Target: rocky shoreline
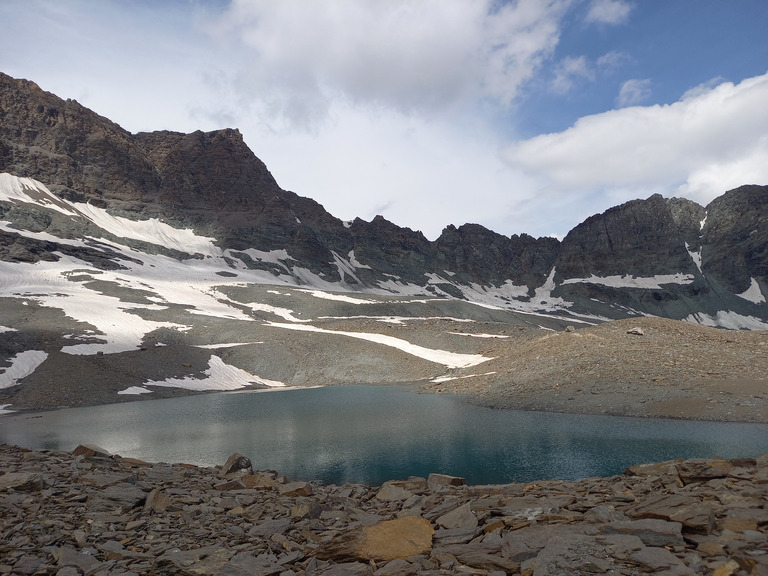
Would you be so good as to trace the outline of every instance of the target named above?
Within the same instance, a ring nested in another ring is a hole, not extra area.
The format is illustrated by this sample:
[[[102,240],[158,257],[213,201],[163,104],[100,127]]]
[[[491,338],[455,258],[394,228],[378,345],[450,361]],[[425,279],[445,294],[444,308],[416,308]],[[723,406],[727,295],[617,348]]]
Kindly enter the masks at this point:
[[[284,576],[317,575],[525,574],[535,576],[562,574],[768,575],[768,455],[735,459],[682,460],[633,466],[615,477],[468,487],[463,479],[439,474],[389,482],[377,487],[354,484],[339,486],[292,481],[272,471],[254,471],[248,458],[235,453],[222,467],[206,468],[183,464],[149,463],[106,453],[97,447],[83,445],[68,453],[1,445],[0,456],[0,574],[94,574],[277,575]]]

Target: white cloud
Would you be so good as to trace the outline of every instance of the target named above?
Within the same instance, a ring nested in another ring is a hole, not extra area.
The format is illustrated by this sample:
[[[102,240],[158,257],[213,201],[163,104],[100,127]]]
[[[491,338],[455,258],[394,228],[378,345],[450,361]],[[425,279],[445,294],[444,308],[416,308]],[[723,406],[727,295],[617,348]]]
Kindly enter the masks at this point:
[[[621,64],[630,59],[630,56],[621,51],[613,50],[599,57],[596,62],[598,68],[605,70],[612,70],[618,68]]]
[[[461,225],[467,222],[478,222],[497,230],[530,231],[530,222],[521,222],[519,227],[512,226],[506,216],[521,193],[530,188],[527,177],[509,167],[500,156],[501,142],[491,127],[459,116],[440,121],[386,109],[372,116],[366,110],[337,101],[328,113],[334,118],[333,125],[325,128],[321,138],[299,131],[277,135],[259,134],[245,127],[246,140],[253,149],[268,148],[271,155],[262,157],[282,187],[303,194],[311,193],[333,215],[345,221],[359,217],[369,221],[378,214],[400,225],[423,231],[428,238],[435,239],[447,224]]]
[[[651,95],[651,79],[631,79],[622,83],[617,100],[618,107],[624,107],[639,104],[649,99]]]
[[[555,68],[555,76],[551,84],[553,90],[557,93],[564,94],[571,90],[576,82],[580,79],[593,80],[595,75],[587,60],[583,55],[578,57],[566,57],[562,59]]]
[[[599,191],[614,203],[656,192],[684,195],[701,203],[707,203],[730,188],[744,183],[768,183],[768,106],[768,74],[743,80],[740,84],[725,82],[708,90],[702,89],[670,105],[626,108],[581,118],[574,126],[563,132],[539,136],[513,144],[506,151],[506,157],[514,168],[523,170],[540,182],[541,189],[555,196],[562,195],[584,199],[587,192]]]
[[[586,18],[586,22],[591,22],[607,24],[620,24],[626,22],[633,6],[628,2],[621,0],[592,0]]]
[[[221,41],[232,42],[241,51],[238,94],[260,102],[260,112],[282,115],[297,126],[329,113],[332,101],[342,97],[352,103],[390,107],[402,112],[445,110],[483,97],[503,106],[509,105],[559,41],[559,21],[568,4],[566,0],[526,0],[498,5],[491,0],[388,0],[319,2],[315,0],[235,0],[211,33]]]

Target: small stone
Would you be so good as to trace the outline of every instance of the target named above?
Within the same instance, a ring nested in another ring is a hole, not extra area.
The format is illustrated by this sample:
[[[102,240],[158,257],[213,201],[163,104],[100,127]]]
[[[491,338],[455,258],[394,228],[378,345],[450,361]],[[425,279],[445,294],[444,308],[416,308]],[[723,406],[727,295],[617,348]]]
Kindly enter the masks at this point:
[[[106,450],[94,444],[80,444],[72,452],[73,456],[83,456],[87,458],[99,457],[108,458],[112,457],[112,454]]]
[[[157,572],[165,574],[192,574],[196,575],[215,574],[227,563],[234,554],[226,548],[217,545],[184,551],[174,550],[167,551],[154,562]]]
[[[161,513],[166,511],[166,509],[170,506],[172,502],[170,497],[156,489],[154,489],[147,495],[144,507],[144,513],[155,512]]]
[[[408,576],[416,574],[420,569],[404,559],[396,559],[391,561],[390,561],[374,572],[374,576]]]
[[[438,487],[447,486],[463,486],[467,484],[465,478],[446,475],[442,474],[433,473],[428,476],[427,483],[429,488],[433,490]]]
[[[697,551],[706,556],[716,556],[725,555],[726,553],[725,549],[722,544],[716,542],[710,541],[706,541],[701,543],[697,547]]]
[[[758,524],[755,518],[746,518],[726,517],[717,521],[717,527],[719,531],[728,530],[739,533],[750,530],[758,530]]]
[[[406,500],[414,494],[401,486],[398,486],[392,483],[385,483],[376,495],[375,497],[379,500],[388,501],[401,501]]]
[[[223,491],[236,490],[240,490],[245,488],[244,484],[238,479],[235,479],[214,485],[215,490]]]
[[[740,568],[739,564],[733,560],[730,560],[724,564],[723,564],[718,567],[713,571],[712,576],[731,576],[737,572]]]
[[[268,476],[257,474],[252,474],[250,475],[245,475],[240,478],[240,482],[248,489],[269,489],[277,487],[278,483],[272,478]]]
[[[454,510],[441,516],[436,520],[436,524],[447,529],[470,529],[478,527],[478,520],[471,510],[470,503],[468,502]]]
[[[72,535],[78,547],[82,548],[85,544],[87,540],[87,537],[85,532],[81,530],[73,530]]]
[[[313,493],[312,485],[308,482],[292,482],[287,484],[281,485],[278,488],[280,495],[288,497],[304,497],[311,496]]]

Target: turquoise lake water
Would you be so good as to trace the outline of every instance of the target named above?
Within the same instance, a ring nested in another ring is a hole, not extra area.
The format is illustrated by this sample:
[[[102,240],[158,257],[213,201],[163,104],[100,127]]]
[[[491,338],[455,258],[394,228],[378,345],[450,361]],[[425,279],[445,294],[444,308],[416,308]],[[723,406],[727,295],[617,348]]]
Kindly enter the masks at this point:
[[[371,484],[437,472],[465,477],[472,484],[577,478],[618,474],[632,464],[678,458],[756,456],[768,452],[768,425],[557,414],[489,409],[468,404],[458,397],[415,393],[407,387],[345,386],[260,393],[252,392],[207,394],[168,400],[143,401],[0,417],[0,443],[16,444],[32,448],[71,450],[80,443],[92,443],[118,454],[152,461],[183,462],[204,465],[223,464],[230,454],[237,451],[249,457],[256,469],[273,469],[292,478],[330,483],[361,482]]]

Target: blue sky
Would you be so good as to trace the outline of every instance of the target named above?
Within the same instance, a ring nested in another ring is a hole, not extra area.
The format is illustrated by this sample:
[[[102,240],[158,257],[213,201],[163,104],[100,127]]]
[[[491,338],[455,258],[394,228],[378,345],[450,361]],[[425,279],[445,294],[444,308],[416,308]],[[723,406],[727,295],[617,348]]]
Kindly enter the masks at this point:
[[[488,0],[153,0],[1,0],[0,71],[37,82],[44,89],[78,101],[133,132],[166,129],[187,132],[237,126],[253,151],[265,162],[282,187],[316,199],[337,217],[371,219],[377,214],[436,238],[445,225],[476,222],[503,234],[560,235],[591,215],[622,202],[658,193],[689,198],[703,204],[741,183],[768,184],[768,3],[764,0],[522,0],[503,2]]]

